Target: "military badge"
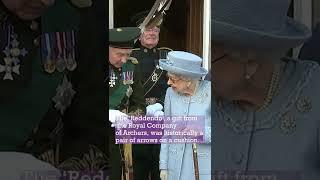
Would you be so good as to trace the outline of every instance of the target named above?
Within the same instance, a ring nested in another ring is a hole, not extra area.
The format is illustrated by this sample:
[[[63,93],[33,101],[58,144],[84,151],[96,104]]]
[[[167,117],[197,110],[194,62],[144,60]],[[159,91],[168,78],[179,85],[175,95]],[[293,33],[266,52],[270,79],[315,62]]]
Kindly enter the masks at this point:
[[[61,59],[57,59],[56,63],[55,67],[56,65],[56,69],[60,72],[63,72],[66,68],[66,62],[65,61]]]
[[[52,50],[50,40],[50,34],[47,33],[43,35],[41,43],[41,52],[44,69],[47,73],[52,73],[54,72],[56,67],[55,68],[55,63],[52,57],[51,50]]]
[[[312,106],[310,98],[306,97],[301,97],[297,100],[296,105],[296,107],[299,112],[301,113],[305,113],[310,112],[310,111],[312,108]]]
[[[139,64],[138,60],[137,59],[133,57],[129,57],[128,60],[130,60],[133,64],[137,65],[135,64]]]
[[[54,61],[48,58],[44,64],[43,67],[44,65],[44,70],[49,73],[53,73],[55,71],[56,67]]]
[[[132,87],[129,85],[128,89],[127,87],[126,95],[128,98],[132,95],[133,91]]]
[[[68,31],[66,32],[61,32],[45,33],[42,37],[41,45],[42,55],[43,62],[45,69],[46,72],[51,73],[55,71],[55,69],[60,72],[64,72],[66,69],[70,71],[72,71],[76,69],[77,65],[77,63],[75,59],[75,32],[73,31]]]
[[[14,26],[7,21],[3,23],[3,27],[5,34],[4,41],[5,39],[5,44],[3,52],[5,56],[3,60],[5,64],[4,65],[0,64],[0,72],[5,72],[5,74],[3,78],[5,80],[13,80],[13,78],[12,73],[16,73],[14,74],[20,75],[20,70],[19,72],[20,64],[20,59],[21,55],[23,57],[27,55],[28,51],[24,48],[20,49],[19,47],[20,43],[18,40],[18,36],[14,31]]]
[[[66,76],[64,76],[62,84],[58,86],[56,90],[57,91],[56,95],[51,99],[55,102],[55,108],[60,111],[61,114],[63,114],[65,110],[71,103],[74,95],[75,95],[75,91],[73,90],[72,85],[68,80]]]
[[[12,72],[13,73],[20,75],[18,74],[20,74],[19,69],[20,65],[18,65],[12,66],[13,63],[12,58],[7,58],[9,57],[5,58],[4,57],[5,65],[0,65],[0,72],[5,72],[5,74],[3,78],[3,80],[13,80]]]
[[[159,77],[159,75],[155,72],[153,72],[151,79],[154,83],[155,82],[158,81]]]
[[[111,69],[109,69],[110,73],[109,78],[109,87],[111,87],[111,88],[115,86],[116,84],[116,80],[118,79],[113,70]]]
[[[65,32],[67,33],[67,44],[66,42],[67,47],[66,51],[67,55],[66,64],[67,62],[67,69],[70,71],[72,71],[76,69],[77,65],[77,63],[75,59],[75,44],[76,46],[75,39],[75,32],[73,31],[69,32]]]
[[[134,73],[133,71],[124,71],[126,72],[122,72],[123,84],[128,85],[129,83],[129,85],[134,83],[133,79]]]

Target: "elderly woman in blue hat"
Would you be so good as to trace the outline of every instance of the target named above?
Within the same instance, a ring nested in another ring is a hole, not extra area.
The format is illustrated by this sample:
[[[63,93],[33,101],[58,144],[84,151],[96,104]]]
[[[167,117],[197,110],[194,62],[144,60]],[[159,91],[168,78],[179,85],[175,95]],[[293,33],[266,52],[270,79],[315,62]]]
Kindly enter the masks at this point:
[[[287,16],[290,0],[212,0],[212,61],[213,97],[214,97],[212,118],[214,123],[213,128],[215,142],[213,150],[214,157],[213,166],[218,175],[223,176],[226,170],[234,171],[239,180],[246,177],[239,172],[245,172],[247,177],[251,174],[272,175],[273,179],[299,179],[301,175],[305,180],[320,179],[320,125],[320,112],[318,108],[320,104],[320,97],[318,93],[320,89],[320,69],[316,63],[309,61],[301,61],[291,58],[284,58],[288,50],[301,44],[311,36],[308,28]]]
[[[167,71],[168,80],[167,84],[171,86],[167,89],[164,106],[164,110],[165,116],[173,117],[182,116],[200,116],[204,118],[198,118],[203,121],[204,143],[197,145],[197,152],[199,168],[199,175],[201,180],[211,180],[211,82],[200,79],[207,74],[207,71],[201,67],[202,59],[198,56],[190,53],[179,51],[173,51],[168,53],[167,59],[162,59],[159,63],[161,68]],[[192,144],[161,144],[160,159],[159,167],[161,171],[160,176],[162,180],[192,180],[195,178],[195,174]]]

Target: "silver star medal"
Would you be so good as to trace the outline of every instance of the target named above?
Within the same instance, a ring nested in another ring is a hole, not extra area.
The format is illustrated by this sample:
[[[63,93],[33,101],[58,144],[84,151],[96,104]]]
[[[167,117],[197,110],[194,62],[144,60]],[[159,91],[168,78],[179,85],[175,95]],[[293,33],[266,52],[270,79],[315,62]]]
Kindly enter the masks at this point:
[[[6,57],[5,59],[4,57],[5,65],[0,65],[0,72],[5,72],[5,74],[3,78],[3,80],[13,80],[12,72],[14,72],[16,74],[20,75],[19,69],[20,67],[20,65],[13,65],[12,66],[13,62],[12,58]]]
[[[3,49],[3,53],[7,56],[4,59],[5,65],[1,65],[0,63],[0,72],[5,72],[5,74],[3,78],[5,80],[13,80],[12,72],[18,75],[20,75],[20,70],[19,72],[20,65],[20,61],[19,56],[24,56],[29,53],[27,51],[25,48],[19,49],[19,41],[16,39],[18,38],[17,34],[12,34],[11,37],[13,39],[11,43],[10,42],[11,48],[8,46],[5,47],[4,51]]]
[[[132,87],[129,85],[129,87],[128,87],[126,92],[126,96],[129,97],[132,95],[133,91]]]
[[[59,85],[56,90],[57,92],[55,96],[51,99],[55,102],[55,108],[60,111],[61,114],[63,114],[65,110],[71,103],[72,99],[76,92],[72,89],[72,85],[68,80],[66,76],[64,76],[62,84]]]
[[[155,72],[154,71],[151,78],[153,82],[156,82],[158,79],[158,74]]]
[[[116,79],[118,79],[112,71],[111,76],[109,82],[109,87],[114,87],[116,84]]]

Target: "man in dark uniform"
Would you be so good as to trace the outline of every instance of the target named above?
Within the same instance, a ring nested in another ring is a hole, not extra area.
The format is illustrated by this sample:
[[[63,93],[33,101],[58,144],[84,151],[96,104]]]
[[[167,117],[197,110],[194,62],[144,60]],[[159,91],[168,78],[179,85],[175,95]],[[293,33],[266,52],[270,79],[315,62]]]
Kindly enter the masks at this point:
[[[54,95],[55,89],[59,81],[56,76],[50,76],[42,71],[41,66],[41,62],[38,51],[40,30],[39,23],[36,19],[42,15],[39,11],[44,12],[53,2],[46,4],[39,0],[34,2],[26,3],[29,7],[22,8],[23,0],[2,0],[0,3],[0,23],[1,27],[0,32],[1,37],[0,40],[0,90],[1,88],[0,106],[1,120],[2,124],[0,130],[0,151],[17,151],[19,146],[23,144],[32,129],[43,117],[47,110],[50,103],[50,95]],[[37,12],[30,10],[33,5],[38,5]]]
[[[134,115],[139,115],[144,114],[145,108],[144,97],[139,68],[137,59],[130,57],[134,43],[140,34],[141,29],[134,27],[125,27],[123,28],[116,28],[109,30],[109,70],[107,81],[109,88],[109,120],[113,123],[121,116],[126,116],[127,114]],[[131,150],[131,144],[119,145],[115,145],[114,142],[114,131],[110,134],[111,142],[114,146],[110,149],[112,154],[111,161],[113,168],[111,179],[114,180],[126,179],[128,180],[130,177],[132,163]],[[122,168],[122,178],[120,173]]]
[[[159,68],[159,59],[166,59],[167,53],[172,50],[170,48],[162,47],[157,47],[159,41],[160,27],[162,19],[153,26],[147,26],[140,36],[139,40],[140,42],[140,48],[133,49],[131,56],[138,59],[140,68],[143,75],[142,80],[146,105],[151,105],[157,103],[163,104],[166,91],[168,87],[167,83],[166,74],[164,71]],[[149,180],[150,175],[152,180],[159,180],[159,162],[160,144],[137,145],[137,144],[133,146],[133,155],[134,175],[134,179],[143,180]],[[148,12],[146,11],[138,14],[132,19],[136,21],[137,27],[141,24],[145,18]]]
[[[31,153],[38,158],[51,164],[60,169],[67,170],[98,170],[107,168],[108,148],[106,118],[106,89],[103,82],[105,73],[103,65],[106,54],[106,38],[101,37],[105,32],[106,25],[105,20],[106,14],[102,7],[106,7],[103,1],[96,1],[76,0],[68,1],[58,0],[53,4],[53,0],[36,0],[32,1],[22,0],[3,0],[1,6],[4,10],[1,16],[1,52],[0,73],[1,77],[0,84],[2,95],[0,102],[2,118],[2,124],[0,132],[1,143],[0,147],[1,151],[22,151]],[[53,6],[44,13],[47,7],[46,2]],[[91,7],[83,9],[78,7]]]

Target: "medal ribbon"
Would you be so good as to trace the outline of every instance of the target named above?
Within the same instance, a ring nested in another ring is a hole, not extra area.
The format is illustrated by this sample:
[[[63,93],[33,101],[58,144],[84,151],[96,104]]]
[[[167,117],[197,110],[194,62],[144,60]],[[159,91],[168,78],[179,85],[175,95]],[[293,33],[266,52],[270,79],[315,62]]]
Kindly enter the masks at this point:
[[[62,46],[63,60],[65,60],[66,62],[67,56],[67,43],[66,36],[66,32],[62,32],[62,41],[63,39],[62,43],[63,41]]]
[[[67,33],[66,31],[66,36],[67,40],[66,43],[67,41],[66,45],[67,49],[66,47],[67,54],[66,52],[67,56],[65,56],[69,59],[70,58],[72,59],[73,58],[72,55],[73,42],[72,41],[72,32],[68,31]]]
[[[55,63],[58,57],[58,49],[56,39],[55,33],[49,33],[50,40],[49,42],[51,45],[52,52],[51,54],[51,58],[54,62],[51,63]]]
[[[72,44],[72,48],[73,46],[72,51],[72,57],[75,61],[76,60],[75,55],[75,31],[72,30],[71,32]]]
[[[45,58],[47,58],[47,60],[50,60],[51,54],[50,40],[50,36],[47,32],[45,35],[45,39],[46,51],[45,52],[47,53]]]
[[[58,60],[61,60],[62,58],[62,53],[61,40],[60,33],[58,32],[56,32],[57,45],[58,51]]]

